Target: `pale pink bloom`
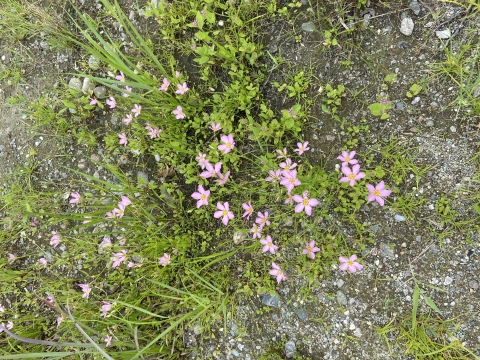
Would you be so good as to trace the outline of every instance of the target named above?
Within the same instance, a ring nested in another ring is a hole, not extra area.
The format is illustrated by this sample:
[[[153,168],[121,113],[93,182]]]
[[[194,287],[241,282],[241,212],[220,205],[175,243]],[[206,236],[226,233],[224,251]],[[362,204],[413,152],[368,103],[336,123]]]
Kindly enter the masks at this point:
[[[288,195],[288,196],[286,200],[283,202],[286,204],[291,204],[289,205],[293,204],[293,195],[289,194]]]
[[[82,220],[82,224],[86,224],[92,221],[90,220],[84,220],[83,222]],[[92,217],[90,216],[86,216],[83,218],[87,219],[91,219]]]
[[[386,191],[385,186],[383,179],[381,182],[374,187],[373,185],[369,184],[366,185],[369,192],[368,198],[368,202],[377,201],[380,206],[384,206],[384,201],[383,197],[387,197],[391,194],[391,190],[387,190]]]
[[[217,208],[219,211],[214,212],[214,218],[218,218],[222,217],[222,222],[225,226],[228,224],[229,220],[234,218],[234,214],[229,209],[229,203],[225,201],[223,205],[219,202],[217,202]]]
[[[169,264],[170,264],[171,261],[170,256],[169,254],[165,253],[164,252],[164,256],[158,259],[160,264],[160,265],[165,266]]]
[[[123,122],[127,125],[131,123],[133,119],[132,114],[127,114],[125,118],[124,117]]]
[[[278,149],[276,150],[277,154],[280,154],[276,157],[279,158],[286,158],[287,156],[287,150],[285,147],[282,152],[282,150],[278,150]]]
[[[123,82],[125,81],[125,74],[124,76],[123,72],[120,71],[120,75],[118,75],[116,76],[116,80]]]
[[[308,198],[308,190],[305,190],[302,195],[303,196],[297,195],[293,195],[293,200],[298,203],[295,207],[295,212],[298,213],[304,210],[305,208],[305,212],[309,217],[311,214],[312,208],[313,206],[317,206],[320,202],[318,200],[313,198],[311,199]]]
[[[217,176],[221,169],[222,165],[222,163],[221,162],[217,162],[214,166],[208,162],[207,161],[206,167],[206,171],[202,172],[199,177],[208,178]]]
[[[266,182],[271,182],[275,183],[280,180],[281,174],[282,176],[282,171],[280,170],[269,170],[269,174],[271,175],[266,178],[265,179]]]
[[[264,239],[260,240],[260,243],[264,245],[263,249],[262,247],[262,252],[266,252],[269,251],[273,254],[275,254],[275,252],[278,248],[278,246],[274,244],[270,235],[269,235]]]
[[[132,89],[131,87],[127,86],[125,86],[125,89],[126,93],[122,93],[122,96],[125,97],[129,97],[129,93],[131,93]]]
[[[122,251],[115,253],[113,253],[113,256],[109,259],[113,262],[112,267],[112,268],[116,268],[117,267],[127,260],[127,256],[126,255],[127,251],[126,250],[122,250]]]
[[[132,109],[131,110],[132,113],[134,113],[134,116],[137,117],[140,115],[141,111],[141,106],[137,104],[134,104],[134,108]]]
[[[263,213],[259,212],[257,214],[258,216],[255,221],[258,225],[259,224],[260,229],[261,227],[262,229],[264,225],[268,226],[270,225],[270,221],[268,219],[269,213],[267,212]]]
[[[91,288],[89,284],[78,284],[79,288],[80,286],[83,292],[82,298],[88,298],[92,289]]]
[[[250,201],[247,203],[243,203],[242,206],[245,211],[242,217],[247,217],[247,219],[249,219],[254,210],[253,209],[253,208]]]
[[[151,139],[153,139],[157,137],[160,137],[160,132],[161,134],[162,130],[158,128],[152,128],[148,122],[145,127],[145,128],[148,132],[148,136],[149,135]]]
[[[122,195],[121,198],[121,202],[120,201],[118,205],[119,207],[121,203],[122,204],[125,207],[130,205],[132,204],[130,199],[126,196]]]
[[[47,263],[47,260],[44,258],[40,258],[38,261],[38,262],[46,267]]]
[[[232,134],[227,135],[222,135],[220,139],[223,144],[217,146],[218,150],[223,151],[225,155],[226,154],[228,153],[234,148],[235,142]]]
[[[47,298],[47,302],[48,302],[53,305],[54,303],[54,297],[51,295],[50,294]]]
[[[123,235],[119,235],[118,237],[119,243],[121,246],[125,245],[126,241],[126,237],[125,239]]]
[[[218,173],[218,175],[219,179],[213,181],[220,185],[224,185],[228,179],[230,175],[230,171],[229,171],[225,173],[225,175]]]
[[[288,171],[294,169],[296,166],[297,168],[297,163],[292,163],[292,160],[289,158],[287,158],[285,162],[280,163],[279,165],[283,170],[284,171]]]
[[[112,244],[111,239],[107,236],[106,236],[102,239],[102,243],[101,241],[100,246],[102,249],[107,247],[112,246]]]
[[[122,218],[124,216],[125,212],[125,207],[122,203],[118,203],[118,208],[116,208],[112,210],[112,214],[117,218]]]
[[[286,187],[289,194],[293,189],[296,186],[300,185],[301,183],[296,177],[297,172],[296,170],[293,170],[289,171],[284,171],[282,174],[283,178],[280,183],[280,184],[285,186]]]
[[[116,216],[114,212],[113,211],[111,212],[107,212],[106,215],[107,218],[114,219]]]
[[[50,239],[50,244],[55,248],[60,242],[61,241],[59,236],[56,231],[53,231],[51,232],[53,236]]]
[[[110,311],[112,307],[112,304],[108,302],[104,301],[102,301],[103,304],[101,308],[101,312],[102,312],[101,316],[105,318],[107,317],[108,310],[109,311]]]
[[[39,220],[35,217],[34,216],[32,223],[31,221],[31,226],[34,227],[35,227],[39,224]]]
[[[193,198],[197,200],[198,200],[197,203],[196,207],[199,208],[203,205],[208,205],[208,198],[210,194],[210,190],[205,190],[202,185],[199,185],[198,190],[198,192],[194,192],[191,196]]]
[[[177,79],[180,75],[180,72],[179,71],[175,71],[175,76]]]
[[[71,199],[70,199],[69,203],[72,204],[76,204],[80,202],[80,194],[78,192],[74,192],[69,195],[73,198]]]
[[[90,98],[90,105],[96,105],[97,103],[97,99],[94,98]]]
[[[206,165],[209,162],[206,159],[206,154],[199,153],[199,154],[196,158],[197,162],[198,160],[198,165],[200,166],[202,170],[205,169]]]
[[[58,329],[63,320],[63,316],[59,316],[61,317],[57,317],[56,321],[57,323],[57,329]]]
[[[181,105],[177,106],[176,110],[173,110],[172,112],[175,116],[176,114],[176,119],[181,119],[185,118],[185,113],[184,115],[183,110],[181,106],[179,106]]]
[[[259,238],[260,240],[261,236],[262,227],[261,227],[256,224],[254,224],[250,231],[252,234],[253,239],[258,238]]]
[[[363,265],[357,262],[356,263],[357,257],[356,255],[352,255],[348,260],[347,258],[340,256],[338,260],[342,263],[338,266],[340,270],[344,271],[348,270],[350,273],[354,273],[359,270],[363,270]]]
[[[158,90],[163,91],[167,91],[170,84],[171,83],[167,80],[169,79],[164,78],[163,81],[162,85],[158,88]]]
[[[222,130],[221,124],[220,122],[216,123],[212,122],[210,127],[209,128],[215,132],[220,130],[221,128]]]
[[[275,276],[276,276],[277,283],[279,283],[283,280],[286,280],[286,277],[281,269],[276,263],[272,263],[272,270],[269,271],[270,275]]]
[[[315,259],[315,253],[320,251],[320,249],[319,248],[315,246],[315,241],[311,241],[309,244],[307,241],[306,246],[306,247],[307,248],[303,249],[303,254],[307,254],[309,255],[311,259]]]
[[[361,179],[365,177],[365,173],[361,172],[359,172],[360,168],[360,165],[356,164],[351,169],[347,166],[342,167],[341,171],[346,176],[341,178],[339,182],[350,182],[350,186],[354,186],[356,180],[357,180]]]
[[[184,84],[177,84],[178,90],[175,91],[175,93],[179,94],[183,94],[182,95],[187,91],[190,89],[188,88],[186,82],[182,83]]]
[[[0,304],[0,312],[4,312],[5,311],[3,306]]]
[[[297,143],[298,148],[294,150],[294,151],[298,153],[298,155],[301,155],[306,151],[311,149],[308,146],[308,142],[309,141],[303,143],[303,144],[300,142]]]
[[[12,321],[8,321],[6,327],[9,331],[10,330],[12,329],[14,325]]]
[[[118,134],[119,139],[120,137],[119,144],[122,145],[126,146],[128,143],[128,141],[125,133],[121,133],[123,134]]]
[[[107,101],[106,99],[106,104],[110,106],[110,109],[112,109],[116,107],[116,100],[112,97],[110,97]]]
[[[8,261],[10,265],[11,264],[16,260],[16,258],[13,254],[9,253],[8,255],[9,259]]]
[[[341,155],[337,157],[337,159],[342,161],[342,167],[345,166],[347,166],[349,164],[354,165],[358,163],[358,160],[354,159],[353,159],[356,154],[356,151],[352,151],[349,153],[346,151],[342,151],[342,153]]]
[[[105,346],[108,347],[111,345],[112,337],[113,336],[106,335],[104,340],[106,344]]]

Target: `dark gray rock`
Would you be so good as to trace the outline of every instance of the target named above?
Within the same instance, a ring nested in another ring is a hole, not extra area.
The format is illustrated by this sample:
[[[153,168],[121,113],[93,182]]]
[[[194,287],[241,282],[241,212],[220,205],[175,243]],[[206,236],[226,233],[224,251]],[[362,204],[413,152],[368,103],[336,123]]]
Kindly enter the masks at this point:
[[[279,301],[280,299],[278,293],[274,293],[274,295],[273,296],[267,293],[262,298],[262,303],[268,306],[275,307],[276,307],[279,305]]]

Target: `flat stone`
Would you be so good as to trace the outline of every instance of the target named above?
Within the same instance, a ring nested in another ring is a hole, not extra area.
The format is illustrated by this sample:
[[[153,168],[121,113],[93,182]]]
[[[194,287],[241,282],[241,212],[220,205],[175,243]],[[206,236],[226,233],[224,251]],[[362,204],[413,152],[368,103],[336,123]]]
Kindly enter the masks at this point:
[[[100,59],[95,55],[91,55],[88,60],[88,65],[91,69],[96,70],[99,68],[100,63]]]
[[[148,184],[149,181],[148,176],[147,174],[141,171],[138,171],[137,176],[137,178],[140,183],[143,183]]]
[[[279,305],[279,301],[280,299],[278,293],[274,293],[274,294],[272,297],[271,295],[267,293],[262,298],[262,303],[268,306],[275,307],[276,307]]]
[[[344,285],[344,281],[341,279],[337,280],[336,283],[337,287],[339,287],[339,288],[343,286]]]
[[[306,23],[302,23],[301,27],[303,31],[308,32],[313,32],[316,28],[313,22],[304,22]]]
[[[419,15],[421,10],[420,5],[418,1],[414,0],[409,5],[410,9],[412,10],[414,14],[418,16]]]
[[[296,349],[296,345],[294,341],[290,340],[285,345],[285,354],[287,358],[292,358],[294,355]]]
[[[336,296],[337,299],[341,305],[347,305],[348,302],[347,299],[346,295],[341,291],[337,291]]]
[[[81,92],[82,88],[82,83],[80,79],[76,78],[71,78],[68,84],[68,87],[75,90],[79,92]]]
[[[100,98],[105,98],[107,93],[107,89],[103,86],[96,86],[93,91],[96,98],[102,99]]]
[[[444,280],[444,285],[446,285],[446,286],[451,284],[453,282],[453,278],[452,278],[448,276],[446,276]]]
[[[406,17],[401,21],[400,32],[405,35],[409,37],[412,33],[414,28],[414,24],[413,20],[409,17]]]
[[[82,86],[82,89],[81,89],[84,94],[88,94],[94,90],[95,86],[94,82],[92,80],[88,78],[84,78]]]
[[[402,101],[399,101],[395,103],[395,106],[397,110],[403,111],[404,109],[404,105]]]
[[[401,215],[397,214],[394,217],[395,221],[400,222],[401,222],[405,221],[405,217]]]
[[[479,284],[478,281],[474,280],[470,280],[468,284],[471,289],[477,290],[479,288]]]
[[[380,242],[379,248],[380,250],[382,255],[388,258],[392,258],[391,259],[395,258],[395,256],[394,252],[390,247],[390,246],[382,242],[381,244]]]
[[[440,39],[449,39],[451,37],[451,33],[450,29],[445,29],[447,30],[443,30],[437,31],[435,32],[436,36]]]
[[[303,321],[305,321],[307,318],[307,314],[305,310],[303,309],[297,309],[295,312],[299,319]]]
[[[454,133],[456,132],[456,127],[455,126],[451,126],[450,129],[451,132]]]

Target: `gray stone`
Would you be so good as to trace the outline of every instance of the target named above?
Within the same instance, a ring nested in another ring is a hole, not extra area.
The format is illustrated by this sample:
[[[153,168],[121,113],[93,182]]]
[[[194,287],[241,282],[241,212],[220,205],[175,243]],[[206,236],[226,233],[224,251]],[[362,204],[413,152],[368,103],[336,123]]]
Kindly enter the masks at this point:
[[[427,126],[432,127],[434,126],[434,122],[431,120],[429,120],[426,124]]]
[[[478,281],[474,280],[470,280],[468,284],[471,289],[477,290],[479,288],[479,284]]]
[[[400,222],[401,222],[405,221],[405,217],[398,214],[397,213],[394,217],[395,221]]]
[[[413,20],[409,17],[405,17],[401,22],[400,31],[403,35],[410,36],[412,33],[414,28],[414,24]]]
[[[452,278],[448,276],[446,276],[444,280],[444,285],[448,286],[449,285],[453,282],[453,278]]]
[[[294,341],[290,340],[285,345],[285,354],[287,358],[292,358],[294,355],[296,349],[296,345]]]
[[[305,321],[307,318],[307,314],[305,310],[303,309],[297,309],[295,312],[299,319],[303,321]]]
[[[412,10],[414,14],[418,16],[421,10],[420,5],[418,2],[419,1],[413,0],[409,5],[410,9]]]
[[[96,86],[93,91],[96,98],[102,99],[100,98],[105,98],[107,94],[107,89],[103,86]]]
[[[280,299],[278,293],[274,293],[274,295],[273,296],[267,293],[262,298],[262,303],[268,306],[275,307],[276,307],[279,305],[279,301]]]
[[[415,97],[412,101],[411,104],[414,105],[420,102],[420,97],[419,96]]]
[[[344,281],[341,279],[337,280],[336,283],[337,287],[339,287],[339,288],[343,286],[344,285]]]
[[[231,354],[235,356],[236,357],[238,357],[240,355],[238,351],[234,350],[232,350]]]
[[[411,47],[404,41],[400,41],[396,44],[400,47],[404,49],[408,49]],[[392,60],[392,64],[395,64],[396,62],[396,60]]]
[[[90,79],[88,78],[84,78],[82,87],[82,91],[84,94],[88,94],[94,91],[95,86],[94,82]]]
[[[480,84],[479,84],[474,88],[473,92],[473,96],[476,98],[480,96]]]
[[[82,83],[80,79],[76,78],[71,78],[68,84],[68,87],[75,90],[79,92],[81,92],[82,88]]]
[[[403,111],[404,109],[404,105],[402,101],[399,101],[395,103],[395,106],[397,110]]]
[[[149,181],[148,176],[147,174],[141,171],[138,171],[137,176],[137,178],[140,184],[141,183],[148,184]]]
[[[336,297],[338,301],[341,305],[347,305],[348,302],[347,299],[346,295],[341,291],[340,290],[336,292]]]
[[[390,247],[390,246],[382,242],[381,244],[380,242],[379,248],[381,252],[382,255],[386,257],[391,259],[395,258],[395,256],[394,252]]]
[[[240,351],[242,351],[244,347],[244,345],[242,344],[238,344],[237,347]]]
[[[88,65],[91,69],[96,70],[99,68],[100,63],[100,59],[95,55],[91,55],[88,60]]]
[[[451,132],[455,133],[456,131],[456,127],[455,126],[451,126],[450,129]]]
[[[304,5],[308,5],[308,0],[301,0],[301,4]]]
[[[440,39],[447,39],[451,37],[451,33],[450,29],[446,29],[446,30],[437,31],[435,32],[436,36]]]
[[[303,31],[308,32],[313,32],[316,28],[313,22],[304,22],[306,23],[302,23],[301,27]]]

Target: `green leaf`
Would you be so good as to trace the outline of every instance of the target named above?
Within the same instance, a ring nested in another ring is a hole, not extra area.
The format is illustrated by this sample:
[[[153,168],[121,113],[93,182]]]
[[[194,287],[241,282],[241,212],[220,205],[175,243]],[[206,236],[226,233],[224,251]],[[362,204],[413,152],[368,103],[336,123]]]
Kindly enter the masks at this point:
[[[425,295],[423,295],[423,298],[425,302],[428,306],[439,314],[442,315],[441,311],[440,310],[435,303],[431,298]]]
[[[382,105],[379,103],[374,103],[368,106],[368,107],[371,112],[372,115],[376,116],[380,116],[382,111]]]
[[[284,123],[286,128],[288,129],[292,129],[294,125],[294,120],[293,118],[289,118],[284,121]]]
[[[200,40],[202,40],[206,41],[211,40],[211,39],[207,32],[198,32],[195,34],[195,38],[196,37]]]

